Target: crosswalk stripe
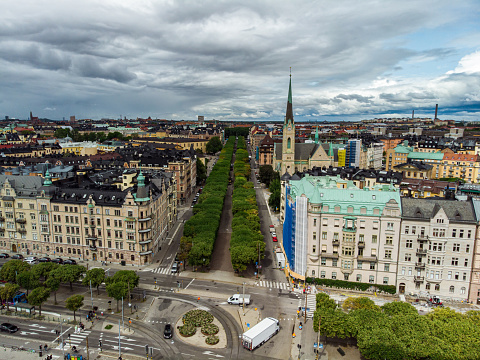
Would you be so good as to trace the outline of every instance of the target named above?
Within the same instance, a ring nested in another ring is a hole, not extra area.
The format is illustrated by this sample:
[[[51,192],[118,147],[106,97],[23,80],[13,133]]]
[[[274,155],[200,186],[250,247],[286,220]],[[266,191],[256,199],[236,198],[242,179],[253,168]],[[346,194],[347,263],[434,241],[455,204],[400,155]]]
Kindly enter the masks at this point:
[[[277,289],[288,290],[290,289],[289,284],[284,282],[271,281],[267,280],[261,280],[256,283],[256,286],[271,288]]]

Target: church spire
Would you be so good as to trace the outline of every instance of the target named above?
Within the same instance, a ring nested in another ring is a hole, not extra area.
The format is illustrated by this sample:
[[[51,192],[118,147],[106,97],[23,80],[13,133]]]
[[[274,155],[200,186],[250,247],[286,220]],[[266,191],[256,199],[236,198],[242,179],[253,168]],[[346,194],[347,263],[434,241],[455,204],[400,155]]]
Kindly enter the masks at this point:
[[[286,125],[290,122],[289,121],[293,124],[294,121],[293,116],[292,98],[291,79],[291,67],[290,70],[290,77],[289,88],[286,113],[285,121],[285,125]]]
[[[318,144],[319,142],[318,126],[316,127],[315,138],[315,143]]]

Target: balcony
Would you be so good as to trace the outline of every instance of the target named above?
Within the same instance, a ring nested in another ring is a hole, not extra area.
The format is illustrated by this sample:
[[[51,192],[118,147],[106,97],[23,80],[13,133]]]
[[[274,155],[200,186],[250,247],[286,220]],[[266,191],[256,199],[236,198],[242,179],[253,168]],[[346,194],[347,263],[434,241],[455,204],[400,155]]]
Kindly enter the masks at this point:
[[[338,253],[323,253],[322,251],[321,256],[323,258],[339,259],[337,258],[339,257]]]
[[[414,282],[424,282],[424,276],[414,276]]]
[[[140,257],[141,256],[148,255],[154,252],[151,250],[147,250],[149,251],[145,251],[139,252]]]
[[[425,242],[428,241],[428,235],[422,234],[420,235],[418,235],[417,241],[421,242]]]
[[[139,233],[146,233],[151,231],[151,228],[146,228],[148,229],[141,229],[140,228]]]
[[[90,245],[89,248],[91,251],[97,251],[97,246],[93,245]]]
[[[87,238],[85,239],[90,241],[94,240],[97,240],[97,237],[94,235],[90,235],[86,234],[85,238]]]
[[[0,222],[5,222],[5,217],[1,216],[0,217]]]
[[[357,230],[356,226],[349,226],[351,227],[344,226],[343,229],[344,232],[356,232]]]
[[[151,220],[151,217],[146,217],[144,218],[139,218],[138,221],[141,222],[145,222]]]
[[[364,241],[360,241],[358,244],[358,248],[365,248],[365,242]]]
[[[425,269],[425,265],[426,267],[425,263],[420,262],[416,262],[415,267],[417,269]]]
[[[17,218],[16,221],[17,223],[24,224],[26,223],[26,219],[24,218]]]
[[[139,241],[140,246],[141,245],[144,245],[152,242],[152,239],[146,239],[148,240]]]
[[[332,239],[332,245],[335,246],[339,246],[339,240],[338,239],[334,239],[333,241]]]
[[[417,256],[425,256],[427,252],[427,249],[418,248],[416,251]]]
[[[360,255],[356,258],[360,261],[373,262],[377,262],[378,260],[376,256],[376,255],[367,256],[361,255]]]
[[[19,233],[24,234],[28,231],[27,230],[22,228],[21,228],[17,230]]]

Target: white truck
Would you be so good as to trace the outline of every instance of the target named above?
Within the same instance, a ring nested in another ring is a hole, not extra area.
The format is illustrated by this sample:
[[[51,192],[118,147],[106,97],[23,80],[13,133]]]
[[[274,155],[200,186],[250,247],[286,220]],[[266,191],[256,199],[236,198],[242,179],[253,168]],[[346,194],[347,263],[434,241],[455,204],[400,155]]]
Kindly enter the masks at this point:
[[[253,327],[245,332],[242,336],[242,343],[243,347],[249,350],[253,350],[267,341],[276,334],[279,330],[279,322],[277,319],[270,317],[264,319]]]
[[[227,300],[229,304],[240,305],[242,305],[245,300],[245,305],[249,305],[250,303],[250,295],[235,294],[230,297]]]

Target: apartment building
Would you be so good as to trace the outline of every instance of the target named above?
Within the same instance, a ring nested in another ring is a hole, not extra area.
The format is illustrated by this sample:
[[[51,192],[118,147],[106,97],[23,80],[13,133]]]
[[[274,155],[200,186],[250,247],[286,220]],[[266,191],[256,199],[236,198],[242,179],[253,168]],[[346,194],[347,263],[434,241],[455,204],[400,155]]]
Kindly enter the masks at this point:
[[[283,247],[290,266],[290,275],[301,279],[305,276],[381,284],[396,285],[398,246],[397,235],[400,229],[401,215],[400,195],[393,185],[379,190],[358,189],[351,180],[343,180],[338,177],[323,176],[319,177],[307,175],[300,179],[295,175],[289,179],[281,178],[285,183],[285,220],[283,226]]]
[[[467,299],[470,286],[476,231],[476,218],[472,201],[430,200],[422,199],[402,198],[402,223],[400,235],[398,264],[397,289],[399,293],[413,294],[427,296],[438,295],[444,299],[452,299],[463,300]]]
[[[113,186],[95,186],[93,182],[80,184],[76,182],[53,183],[48,170],[45,179],[32,176],[14,176],[0,175],[0,196],[0,249],[29,255],[73,258],[83,260],[101,260],[125,264],[139,265],[151,263],[153,256],[158,250],[176,219],[175,183],[167,177],[158,177],[148,182],[140,170],[136,178],[137,186],[122,191]]]

